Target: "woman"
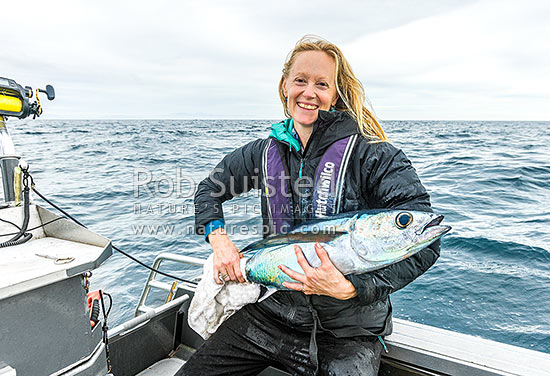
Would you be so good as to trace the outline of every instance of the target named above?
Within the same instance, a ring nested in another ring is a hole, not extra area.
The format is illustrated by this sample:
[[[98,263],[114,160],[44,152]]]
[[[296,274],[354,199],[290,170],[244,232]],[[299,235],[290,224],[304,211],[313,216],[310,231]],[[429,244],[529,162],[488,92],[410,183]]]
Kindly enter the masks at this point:
[[[299,41],[285,63],[279,86],[279,92],[287,120],[273,125],[270,137],[251,142],[226,156],[208,178],[201,182],[195,196],[197,233],[204,233],[214,252],[214,273],[217,284],[232,281],[245,282],[239,267],[240,252],[224,231],[222,203],[236,195],[256,188],[262,192],[262,214],[265,236],[282,232],[309,219],[363,209],[386,208],[431,211],[429,197],[408,160],[402,152],[391,145],[379,124],[364,104],[365,97],[362,86],[338,47],[320,38],[306,36]],[[322,267],[311,268],[297,246],[296,255],[304,273],[291,270],[282,265],[281,269],[297,282],[285,284],[289,291],[280,291],[261,302],[246,306],[226,321],[210,339],[196,352],[179,374],[196,375],[233,374],[237,375],[256,374],[270,364],[293,374],[375,375],[378,371],[384,336],[392,331],[389,294],[405,286],[427,270],[439,257],[439,241],[413,256],[398,263],[370,273],[344,276],[334,267],[323,248],[317,243],[316,248]]]

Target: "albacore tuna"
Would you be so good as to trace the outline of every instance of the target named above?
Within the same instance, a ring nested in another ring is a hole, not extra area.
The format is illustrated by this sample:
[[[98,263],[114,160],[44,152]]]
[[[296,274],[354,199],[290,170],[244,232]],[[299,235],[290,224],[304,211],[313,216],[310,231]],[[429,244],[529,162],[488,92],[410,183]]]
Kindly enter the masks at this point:
[[[295,228],[286,234],[272,236],[247,246],[243,251],[248,259],[245,267],[246,277],[249,281],[284,290],[283,282],[296,282],[278,268],[279,265],[284,265],[298,272],[304,273],[297,261],[294,245],[300,246],[309,264],[313,267],[321,266],[321,262],[316,253],[314,245],[317,241],[324,247],[336,268],[345,275],[372,271],[392,264],[409,257],[432,243],[451,230],[451,226],[439,225],[443,219],[442,215],[424,212],[400,210],[372,210],[360,212],[347,213],[325,219],[307,222]]]

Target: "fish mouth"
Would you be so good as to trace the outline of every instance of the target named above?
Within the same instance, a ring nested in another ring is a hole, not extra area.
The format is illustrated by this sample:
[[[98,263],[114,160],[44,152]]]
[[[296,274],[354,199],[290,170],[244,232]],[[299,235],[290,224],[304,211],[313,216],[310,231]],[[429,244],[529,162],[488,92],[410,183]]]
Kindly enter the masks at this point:
[[[443,215],[437,215],[436,217],[426,224],[416,232],[417,235],[421,235],[426,232],[427,228],[431,230],[431,232],[434,232],[438,234],[438,236],[441,236],[445,234],[451,230],[452,228],[451,226],[441,225],[440,227],[440,223],[443,221],[444,217]]]

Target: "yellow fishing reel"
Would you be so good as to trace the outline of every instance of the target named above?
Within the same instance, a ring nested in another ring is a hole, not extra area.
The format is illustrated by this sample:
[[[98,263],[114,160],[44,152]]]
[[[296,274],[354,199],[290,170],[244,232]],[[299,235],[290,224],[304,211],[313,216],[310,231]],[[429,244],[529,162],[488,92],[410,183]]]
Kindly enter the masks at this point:
[[[5,206],[16,206],[20,205],[22,188],[21,183],[21,173],[26,171],[28,167],[17,167],[24,163],[16,153],[13,142],[11,138],[6,125],[6,121],[8,117],[14,117],[23,119],[31,115],[35,118],[42,114],[42,109],[38,95],[41,92],[46,93],[49,100],[53,100],[55,96],[54,88],[50,85],[46,85],[46,89],[36,89],[36,101],[31,101],[33,94],[33,89],[27,86],[23,87],[13,80],[0,77],[0,168],[4,197],[4,204],[0,203],[0,207]],[[29,199],[25,197],[25,205],[27,205]]]
[[[38,95],[39,92],[46,93],[48,99],[52,101],[55,97],[55,93],[54,88],[50,85],[46,85],[46,89],[36,89],[36,101],[32,102],[30,101],[33,96],[33,89],[28,86],[23,87],[13,80],[0,77],[0,116],[9,117],[16,117],[22,119],[32,115],[34,119],[42,114],[42,109]]]

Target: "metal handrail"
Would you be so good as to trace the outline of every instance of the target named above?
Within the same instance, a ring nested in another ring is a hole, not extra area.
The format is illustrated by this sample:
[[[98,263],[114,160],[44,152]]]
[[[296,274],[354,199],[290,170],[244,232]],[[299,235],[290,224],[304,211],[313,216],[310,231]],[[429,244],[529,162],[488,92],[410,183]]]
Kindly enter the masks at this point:
[[[146,313],[142,315],[136,317],[113,328],[108,330],[107,335],[109,339],[122,333],[126,333],[136,328],[140,325],[154,317],[167,311],[176,306],[179,306],[191,297],[187,294],[186,294],[175,299],[168,303],[161,305],[160,307],[152,308]]]
[[[164,283],[156,281],[155,278],[158,272],[151,271],[145,285],[135,312],[135,318],[143,313],[155,309],[152,307],[148,307],[145,303],[151,289],[151,287],[154,287],[167,290],[163,285]],[[190,265],[203,266],[206,260],[194,257],[169,253],[160,253],[155,259],[153,265],[153,269],[158,270],[163,260],[172,261]],[[188,284],[184,282],[189,287],[195,287]],[[181,287],[177,286],[177,290]]]

